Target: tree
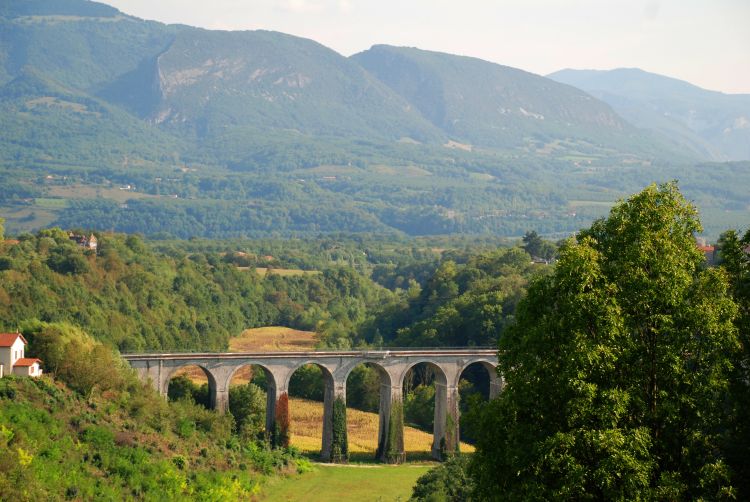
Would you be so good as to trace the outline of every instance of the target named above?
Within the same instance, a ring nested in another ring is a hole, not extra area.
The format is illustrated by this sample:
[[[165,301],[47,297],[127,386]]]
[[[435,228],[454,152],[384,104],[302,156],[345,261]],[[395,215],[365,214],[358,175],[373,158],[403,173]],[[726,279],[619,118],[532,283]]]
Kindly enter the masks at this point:
[[[729,295],[725,273],[706,267],[692,235],[701,229],[695,209],[683,199],[674,183],[650,187],[613,208],[608,218],[598,221],[562,247],[554,274],[536,279],[517,309],[517,323],[503,334],[499,348],[499,370],[506,382],[502,395],[486,406],[479,423],[477,451],[471,466],[479,500],[615,500],[727,498],[733,494],[729,471],[721,449],[725,402],[733,356],[739,346],[734,321],[737,307]]]
[[[0,240],[3,240],[4,238],[4,224],[5,220],[2,218],[0,218]]]
[[[556,252],[555,246],[551,243],[541,238],[536,231],[528,231],[523,237],[522,239],[524,243],[523,246],[524,250],[532,257],[546,259],[544,260],[549,260],[553,258]]]
[[[229,410],[234,419],[234,428],[236,433],[242,437],[249,439],[261,438],[265,427],[266,395],[258,386],[253,383],[249,382],[247,384],[231,386],[229,390]]]
[[[750,229],[741,239],[736,231],[731,230],[724,233],[719,239],[720,265],[727,273],[733,295],[739,307],[739,313],[736,323],[740,337],[741,349],[737,355],[733,364],[734,372],[730,389],[730,398],[731,406],[728,415],[729,432],[726,445],[729,463],[734,472],[738,490],[738,499],[750,499],[750,466],[746,460],[750,451],[750,424],[747,418],[750,414],[750,256],[746,250],[750,245]]]

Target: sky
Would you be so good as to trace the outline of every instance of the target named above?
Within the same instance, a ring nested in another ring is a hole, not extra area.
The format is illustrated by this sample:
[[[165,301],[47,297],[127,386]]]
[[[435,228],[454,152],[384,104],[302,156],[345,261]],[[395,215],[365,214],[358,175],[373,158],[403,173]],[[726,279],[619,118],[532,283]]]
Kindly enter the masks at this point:
[[[407,46],[475,57],[545,75],[563,68],[598,69],[634,67],[688,81],[703,88],[730,93],[750,93],[750,0],[345,0],[102,0],[124,12],[141,18],[223,30],[268,29],[312,39],[347,56],[367,49],[376,44]]]

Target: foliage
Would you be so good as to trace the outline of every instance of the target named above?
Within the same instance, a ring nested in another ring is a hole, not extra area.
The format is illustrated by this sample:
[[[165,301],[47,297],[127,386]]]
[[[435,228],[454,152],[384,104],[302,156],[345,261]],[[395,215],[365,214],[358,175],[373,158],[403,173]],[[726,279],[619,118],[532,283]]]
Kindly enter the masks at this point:
[[[231,386],[229,390],[229,410],[234,419],[234,431],[242,438],[248,440],[253,440],[262,439],[265,429],[265,420],[266,396],[265,392],[252,382],[246,383],[248,384]]]
[[[314,328],[323,318],[336,325],[350,328],[364,319],[367,310],[394,295],[353,270],[330,264],[319,274],[285,277],[274,275],[262,278],[251,270],[243,270],[221,259],[219,252],[191,252],[172,249],[168,252],[155,252],[141,237],[98,233],[98,255],[78,247],[61,229],[47,229],[35,235],[22,235],[19,244],[0,248],[0,329],[13,329],[22,322],[33,319],[51,322],[66,322],[80,327],[96,338],[127,352],[150,350],[225,350],[230,336],[239,334],[244,328],[276,324],[302,328]]]
[[[303,398],[318,401],[323,401],[325,388],[323,369],[319,366],[315,364],[306,364],[295,371],[290,378],[289,387],[289,392],[291,396]]]
[[[500,339],[499,368],[506,381],[500,397],[489,404],[482,418],[472,470],[480,500],[563,500],[714,499],[731,498],[735,493],[725,457],[721,450],[725,402],[734,355],[739,346],[733,322],[737,308],[728,294],[727,278],[720,270],[706,269],[692,235],[701,229],[694,208],[683,199],[675,184],[649,187],[614,207],[607,219],[600,220],[563,246],[553,275],[536,280],[517,310],[517,323]]]
[[[346,403],[343,398],[339,396],[333,401],[332,426],[332,439],[331,462],[344,463],[348,461],[349,456],[347,434],[346,407]]]
[[[727,452],[728,462],[734,473],[734,478],[737,488],[737,498],[741,500],[750,497],[750,467],[747,461],[747,453],[750,449],[750,425],[747,418],[750,414],[750,252],[750,229],[741,238],[736,231],[731,230],[724,233],[719,241],[720,266],[728,275],[731,290],[740,310],[736,320],[741,348],[733,361],[733,372],[730,389],[730,411],[727,415],[727,423],[729,431],[725,447]]]
[[[453,455],[438,466],[433,468],[418,479],[413,488],[412,496],[410,500],[416,502],[468,502],[472,500],[473,484],[472,480],[468,474],[469,457],[461,455]]]
[[[415,387],[405,394],[403,404],[405,421],[409,424],[417,427],[423,430],[432,431],[434,420],[435,398],[435,389],[434,385],[419,384]]]
[[[540,258],[546,260],[552,259],[556,252],[554,245],[540,237],[537,232],[532,230],[525,233],[522,239],[524,250],[533,258]]]
[[[289,403],[288,393],[283,392],[276,403],[274,422],[273,444],[278,447],[289,448],[290,434],[290,426]]]
[[[97,342],[79,329],[64,323],[53,324],[34,322],[22,325],[22,332],[31,345],[34,355],[42,360],[45,368],[68,386],[84,395],[90,395],[94,390],[101,391],[119,390],[134,383],[123,376],[129,371],[122,359],[109,348]]]
[[[388,433],[386,439],[386,443],[384,446],[384,455],[382,455],[387,463],[402,463],[405,459],[403,432],[404,420],[404,413],[402,401],[392,401],[388,421]],[[377,456],[381,456],[379,451]]]
[[[346,386],[346,402],[347,406],[364,411],[373,412],[378,412],[380,401],[380,376],[378,372],[375,368],[365,365],[359,365],[352,370],[347,379]]]
[[[518,248],[501,248],[464,257],[465,263],[457,263],[450,259],[444,258],[424,286],[411,288],[401,299],[385,305],[360,327],[360,336],[369,342],[378,336],[382,337],[387,345],[404,346],[487,346],[494,345],[512,319],[516,304],[524,293],[529,278],[547,269],[545,265],[533,265],[527,254]]]
[[[285,450],[272,451],[254,441],[239,441],[232,433],[232,419],[183,400],[169,404],[149,386],[140,382],[133,371],[118,362],[116,356],[80,331],[65,325],[40,325],[27,332],[35,342],[29,347],[30,355],[43,356],[52,361],[60,353],[82,372],[91,371],[101,379],[95,385],[72,374],[57,360],[55,380],[49,374],[35,379],[7,376],[0,380],[0,498],[4,500],[123,499],[154,500],[174,499],[189,500],[250,499],[258,493],[265,477],[305,464],[296,453]],[[109,370],[91,366],[94,353],[102,365],[111,365]]]

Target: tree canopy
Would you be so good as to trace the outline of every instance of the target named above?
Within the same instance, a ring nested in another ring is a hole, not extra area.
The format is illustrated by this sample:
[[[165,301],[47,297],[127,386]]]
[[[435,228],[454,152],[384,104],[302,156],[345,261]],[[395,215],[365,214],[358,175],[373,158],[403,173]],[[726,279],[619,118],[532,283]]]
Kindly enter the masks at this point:
[[[735,355],[740,347],[735,321],[737,311],[724,271],[706,268],[693,236],[701,228],[695,208],[684,200],[675,183],[652,186],[613,207],[608,218],[599,220],[562,246],[554,273],[536,279],[517,308],[515,325],[506,330],[499,344],[499,370],[505,380],[504,392],[481,412],[479,440],[472,467],[480,500],[660,500],[732,498],[736,493],[723,451],[725,404]]]

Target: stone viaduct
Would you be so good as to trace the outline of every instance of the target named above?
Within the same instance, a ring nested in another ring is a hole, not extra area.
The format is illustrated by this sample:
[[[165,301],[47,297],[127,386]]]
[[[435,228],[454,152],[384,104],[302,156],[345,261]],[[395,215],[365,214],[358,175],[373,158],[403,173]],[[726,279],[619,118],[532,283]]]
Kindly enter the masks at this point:
[[[432,456],[439,459],[443,450],[448,451],[456,449],[458,442],[458,386],[461,375],[470,365],[479,364],[486,368],[490,379],[490,398],[495,397],[502,387],[502,381],[495,371],[497,360],[496,348],[463,348],[459,349],[410,349],[288,352],[132,354],[123,355],[144,381],[150,381],[162,396],[166,396],[170,379],[181,366],[196,365],[203,369],[208,378],[211,403],[214,409],[223,412],[228,408],[230,380],[242,366],[254,365],[262,368],[265,373],[267,386],[266,431],[274,431],[278,400],[287,393],[292,374],[303,365],[315,364],[322,369],[325,384],[323,430],[321,457],[324,461],[331,460],[333,436],[333,404],[335,399],[346,399],[346,384],[349,373],[359,364],[368,363],[377,370],[380,376],[380,401],[379,410],[378,459],[386,460],[385,446],[388,438],[391,410],[402,410],[402,392],[404,379],[409,369],[420,363],[426,363],[434,370],[436,390]],[[400,445],[402,452],[395,452],[398,457],[403,458],[403,427],[398,428],[394,444]]]

